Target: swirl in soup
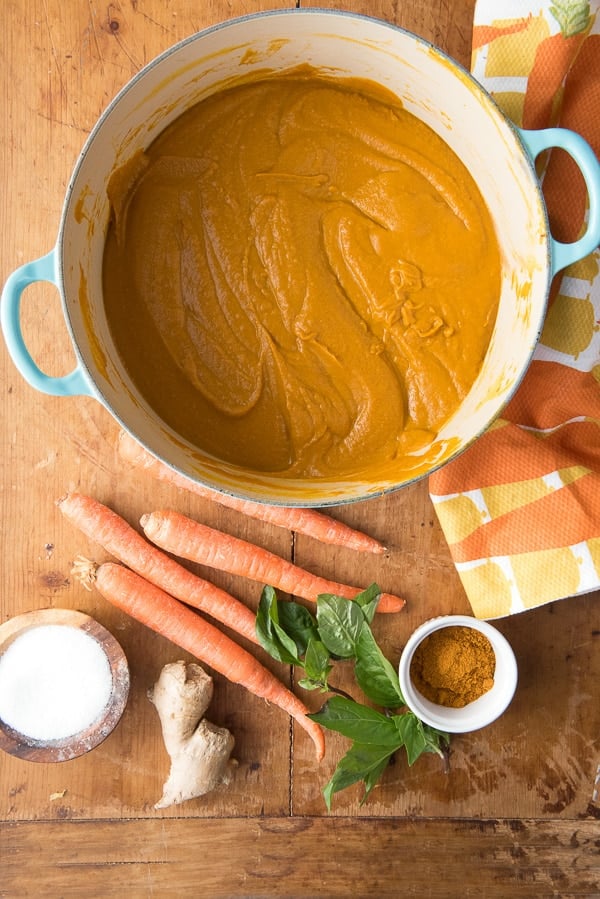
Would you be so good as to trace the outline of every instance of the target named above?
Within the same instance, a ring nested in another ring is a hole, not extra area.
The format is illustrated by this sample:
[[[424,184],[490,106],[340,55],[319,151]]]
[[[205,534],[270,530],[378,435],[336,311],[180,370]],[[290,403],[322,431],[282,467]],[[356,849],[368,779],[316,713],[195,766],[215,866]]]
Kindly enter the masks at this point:
[[[495,320],[500,288],[500,255],[491,217],[472,177],[448,145],[426,125],[404,109],[398,99],[370,81],[336,79],[305,69],[234,86],[203,100],[169,125],[150,147],[114,173],[109,190],[113,214],[105,245],[103,284],[107,316],[117,349],[140,393],[168,425],[200,449],[241,467],[293,477],[349,478],[429,445],[470,389],[482,365]]]

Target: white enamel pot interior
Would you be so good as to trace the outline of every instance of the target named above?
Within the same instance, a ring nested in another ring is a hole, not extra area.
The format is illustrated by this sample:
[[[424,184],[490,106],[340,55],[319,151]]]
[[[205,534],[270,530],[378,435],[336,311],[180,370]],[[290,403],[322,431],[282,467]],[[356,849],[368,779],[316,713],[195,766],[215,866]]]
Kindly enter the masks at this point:
[[[183,41],[148,65],[122,90],[98,121],[80,156],[67,191],[56,247],[51,253],[15,271],[6,283],[2,303],[2,325],[8,349],[21,373],[36,389],[59,395],[89,394],[101,401],[117,421],[153,454],[183,474],[220,490],[260,501],[290,505],[319,506],[363,499],[396,489],[426,475],[462,451],[490,424],[513,394],[527,368],[541,331],[552,274],[570,262],[587,255],[600,240],[597,163],[586,142],[570,131],[520,132],[511,125],[470,75],[427,42],[382,21],[346,13],[310,9],[268,12],[226,22]],[[222,88],[261,72],[288,69],[305,62],[332,75],[373,79],[397,94],[406,108],[435,130],[468,166],[492,214],[501,248],[503,271],[498,318],[480,376],[459,409],[426,451],[396,465],[375,482],[367,475],[350,481],[292,480],[242,469],[209,456],[169,429],[143,400],[120,361],[105,317],[102,293],[102,258],[110,211],[106,188],[111,172],[138,150],[147,147],[164,128],[193,104]],[[586,178],[591,199],[588,233],[576,244],[562,245],[552,239],[532,159],[545,147],[561,144],[576,156]],[[19,298],[26,284],[43,279],[55,283],[61,293],[65,317],[78,360],[75,370],[65,378],[51,378],[40,371],[25,347],[18,324]]]

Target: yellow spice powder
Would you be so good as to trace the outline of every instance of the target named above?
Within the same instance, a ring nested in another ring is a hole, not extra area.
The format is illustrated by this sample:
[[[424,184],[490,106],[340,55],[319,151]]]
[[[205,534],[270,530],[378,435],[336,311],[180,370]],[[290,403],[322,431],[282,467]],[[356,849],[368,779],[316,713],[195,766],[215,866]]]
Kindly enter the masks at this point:
[[[448,707],[461,708],[476,700],[493,687],[495,670],[495,654],[489,639],[479,631],[465,626],[452,626],[436,630],[422,641],[415,651],[411,664],[411,677],[416,688],[431,702]]]

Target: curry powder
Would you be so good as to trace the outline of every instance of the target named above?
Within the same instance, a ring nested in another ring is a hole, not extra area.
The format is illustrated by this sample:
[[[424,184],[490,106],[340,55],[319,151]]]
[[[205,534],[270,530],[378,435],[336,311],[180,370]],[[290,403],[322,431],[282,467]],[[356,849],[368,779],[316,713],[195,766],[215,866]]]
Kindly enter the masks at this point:
[[[418,645],[411,663],[411,677],[416,688],[431,702],[448,707],[461,708],[477,699],[493,687],[495,670],[495,654],[489,639],[479,631],[465,626],[452,626],[435,630]]]

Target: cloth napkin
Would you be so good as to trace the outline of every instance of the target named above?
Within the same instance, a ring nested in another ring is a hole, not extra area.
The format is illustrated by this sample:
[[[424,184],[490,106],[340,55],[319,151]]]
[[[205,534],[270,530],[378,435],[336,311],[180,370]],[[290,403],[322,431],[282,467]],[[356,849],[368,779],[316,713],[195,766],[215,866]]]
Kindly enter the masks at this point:
[[[596,252],[555,276],[541,340],[520,387],[497,421],[462,455],[430,477],[430,495],[475,617],[498,618],[600,588],[600,251]],[[589,3],[575,0],[478,0],[475,9],[471,65],[473,74],[517,125],[532,129],[558,125],[580,132],[600,156],[600,0]],[[586,210],[586,195],[574,163],[560,150],[549,153],[540,174],[553,237],[568,242],[579,237]]]

